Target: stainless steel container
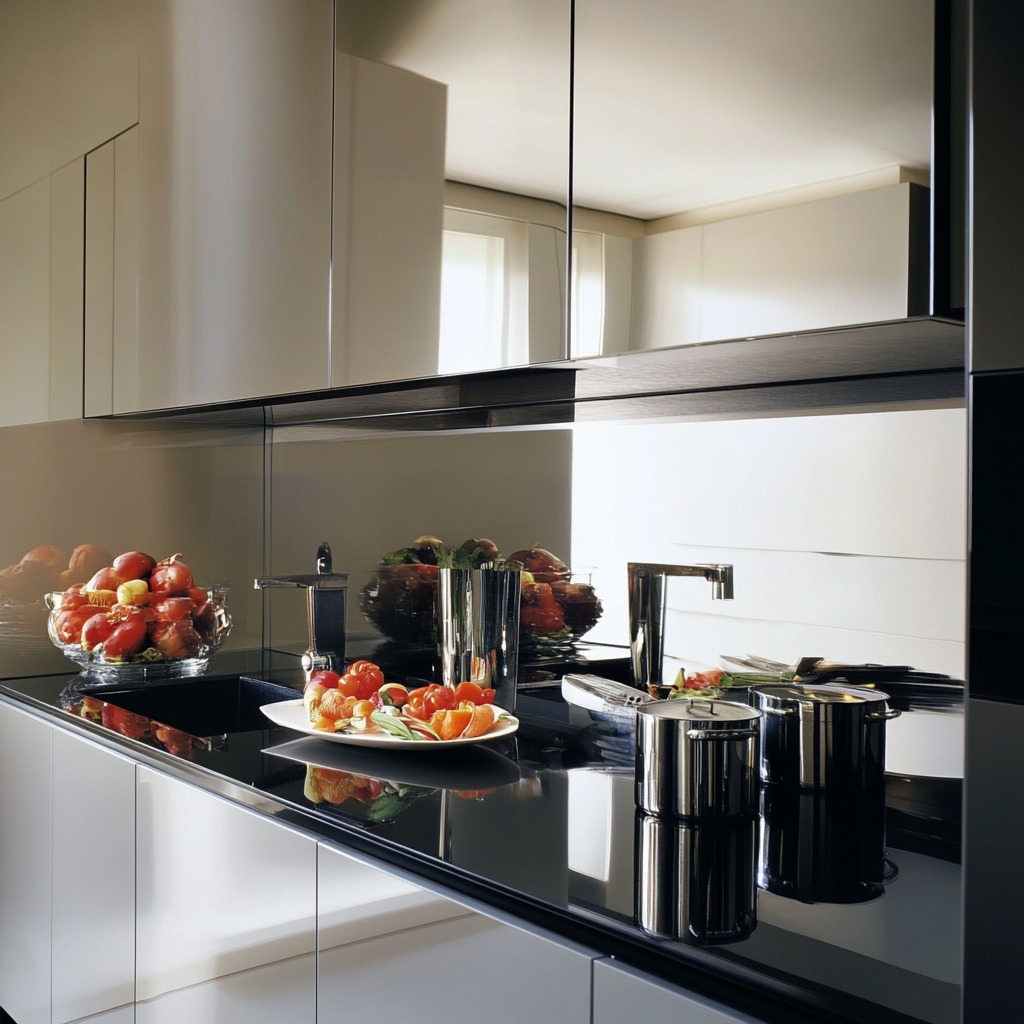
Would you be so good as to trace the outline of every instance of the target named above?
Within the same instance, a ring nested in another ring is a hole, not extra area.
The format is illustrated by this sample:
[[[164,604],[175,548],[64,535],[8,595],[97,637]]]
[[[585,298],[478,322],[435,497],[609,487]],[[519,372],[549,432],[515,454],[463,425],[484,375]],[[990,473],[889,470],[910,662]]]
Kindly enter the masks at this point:
[[[750,701],[762,712],[761,777],[766,782],[812,789],[861,788],[881,785],[884,781],[885,761],[885,723],[900,714],[887,706],[888,695],[879,691],[851,687],[790,683],[758,687],[750,692]]]
[[[635,915],[640,928],[653,935],[700,946],[723,944],[747,939],[756,928],[757,819],[751,816],[708,820],[686,819],[671,820],[638,812],[636,826]]]
[[[636,803],[647,813],[687,817],[717,817],[757,813],[760,711],[747,705],[708,699],[659,700],[637,708],[636,751]]]

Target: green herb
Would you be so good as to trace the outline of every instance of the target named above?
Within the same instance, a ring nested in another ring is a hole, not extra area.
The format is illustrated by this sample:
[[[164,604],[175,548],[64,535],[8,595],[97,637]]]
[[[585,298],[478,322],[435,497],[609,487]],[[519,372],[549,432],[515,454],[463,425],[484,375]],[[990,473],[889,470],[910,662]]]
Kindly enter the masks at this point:
[[[423,741],[428,738],[412,728],[399,718],[382,711],[373,711],[370,716],[371,720],[387,733],[401,739],[411,741]],[[439,739],[436,733],[425,723],[421,723],[422,728],[431,734],[435,739]]]

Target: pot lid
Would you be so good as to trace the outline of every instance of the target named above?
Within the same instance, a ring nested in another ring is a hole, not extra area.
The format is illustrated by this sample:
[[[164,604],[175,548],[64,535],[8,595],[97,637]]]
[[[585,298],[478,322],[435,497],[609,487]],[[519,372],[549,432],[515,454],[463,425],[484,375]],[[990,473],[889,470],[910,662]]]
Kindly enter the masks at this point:
[[[888,700],[888,694],[875,690],[845,686],[802,684],[793,683],[757,687],[755,693],[760,696],[780,700],[794,700],[819,704],[852,704]]]
[[[719,724],[723,727],[739,722],[747,722],[760,717],[760,711],[748,705],[716,699],[693,697],[653,701],[637,708],[637,714],[653,717],[689,722],[697,722],[712,728]]]

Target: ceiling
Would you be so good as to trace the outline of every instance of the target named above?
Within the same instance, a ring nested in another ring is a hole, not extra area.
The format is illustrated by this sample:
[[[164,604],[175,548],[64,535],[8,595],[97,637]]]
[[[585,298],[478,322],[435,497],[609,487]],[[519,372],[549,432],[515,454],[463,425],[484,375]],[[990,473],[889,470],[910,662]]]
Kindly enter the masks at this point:
[[[349,28],[359,36],[362,55],[402,66],[449,84],[447,177],[510,192],[564,201],[568,179],[569,69],[570,36],[574,40],[573,179],[575,204],[649,220],[758,199],[766,206],[780,193],[833,186],[839,191],[902,167],[916,180],[928,180],[931,138],[933,0],[630,0],[576,0],[574,29],[564,0],[356,0],[352,25],[339,27],[339,41]]]

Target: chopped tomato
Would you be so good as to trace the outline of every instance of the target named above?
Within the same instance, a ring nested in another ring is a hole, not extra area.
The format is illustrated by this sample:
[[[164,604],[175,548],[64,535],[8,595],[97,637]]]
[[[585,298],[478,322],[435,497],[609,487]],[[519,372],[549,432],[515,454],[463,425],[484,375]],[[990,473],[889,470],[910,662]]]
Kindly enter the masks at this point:
[[[472,681],[467,681],[458,684],[453,691],[457,703],[468,702],[475,704],[493,703],[496,691],[492,688],[484,688]]]
[[[462,736],[465,730],[472,720],[473,716],[473,711],[467,708],[458,708],[450,710],[441,710],[434,712],[429,721],[430,726],[437,734],[441,740],[451,740]]]
[[[338,684],[339,688],[345,693],[361,700],[369,699],[384,683],[384,675],[380,668],[372,662],[364,659],[352,663],[348,668]]]

